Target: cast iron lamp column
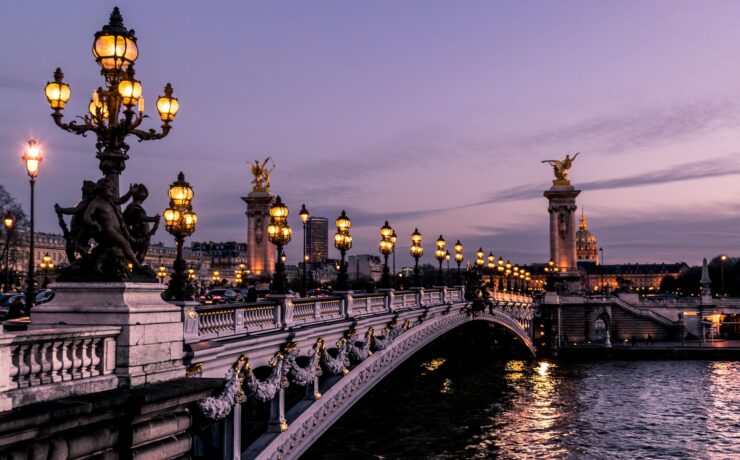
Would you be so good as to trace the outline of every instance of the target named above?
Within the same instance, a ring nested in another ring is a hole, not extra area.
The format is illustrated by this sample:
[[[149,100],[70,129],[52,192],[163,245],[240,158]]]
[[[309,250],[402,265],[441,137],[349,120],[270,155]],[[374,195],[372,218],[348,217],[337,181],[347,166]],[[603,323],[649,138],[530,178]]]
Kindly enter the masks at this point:
[[[180,172],[176,181],[171,184],[168,193],[170,199],[169,206],[164,212],[165,226],[167,231],[175,237],[176,245],[176,258],[173,264],[173,272],[167,290],[171,298],[177,301],[192,300],[192,296],[188,292],[187,286],[188,282],[187,265],[183,257],[183,249],[184,239],[195,231],[197,216],[192,210],[191,202],[194,195],[192,187],[185,179],[184,173]]]
[[[445,259],[446,253],[446,242],[441,234],[436,242],[435,256],[438,261],[439,265],[437,277],[437,285],[440,286],[444,285],[444,278],[442,269],[442,265]]]
[[[352,247],[352,237],[349,232],[351,225],[351,221],[344,210],[336,220],[337,233],[335,235],[335,247],[340,251],[341,261],[337,278],[337,290],[344,291],[348,289],[347,269],[347,265],[345,261],[346,252]]]
[[[450,250],[446,250],[445,258],[446,264],[446,268],[445,283],[446,285],[450,283],[451,282],[450,277],[450,263],[451,255],[449,251]]]
[[[505,269],[504,266],[504,261],[501,256],[500,256],[497,262],[497,266],[496,269],[498,276],[497,291],[503,290],[502,283],[503,285],[503,273]]]
[[[421,287],[421,280],[419,270],[419,259],[423,254],[423,248],[421,244],[423,239],[422,235],[418,230],[416,227],[411,236],[411,240],[410,255],[414,258],[415,262],[413,279],[413,283],[414,287]]]
[[[510,279],[512,272],[512,265],[509,260],[507,260],[504,266],[505,270],[504,269],[505,281],[505,291],[509,291],[511,290],[510,283]]]
[[[159,97],[156,104],[162,122],[161,133],[153,129],[143,130],[138,128],[145,117],[141,83],[135,79],[134,64],[139,54],[135,32],[125,27],[119,10],[116,6],[111,13],[109,23],[96,33],[92,51],[105,80],[105,87],[100,87],[93,91],[91,100],[88,106],[89,113],[82,116],[82,123],[72,122],[64,123],[62,112],[71,94],[69,85],[63,82],[64,74],[58,67],[54,73],[54,81],[46,84],[45,94],[53,112],[51,116],[57,126],[66,131],[83,136],[92,131],[97,136],[97,157],[100,162],[99,167],[114,191],[114,198],[119,199],[119,178],[128,157],[129,145],[125,142],[126,136],[133,135],[140,141],[161,139],[168,135],[171,123],[179,109],[179,101],[172,96],[172,87],[168,82],[164,89],[164,95]]]
[[[35,202],[34,189],[36,177],[38,176],[39,168],[42,158],[41,151],[36,141],[32,139],[28,143],[28,147],[25,151],[22,157],[24,161],[30,183],[30,220],[29,243],[29,259],[26,298],[26,312],[29,313],[35,302],[35,271],[34,260],[35,256],[34,235],[35,211]]]
[[[381,240],[379,243],[379,250],[384,257],[384,262],[383,271],[381,279],[381,287],[387,289],[391,288],[388,263],[388,258],[394,249],[394,245],[391,239],[393,233],[393,229],[389,225],[387,220],[380,230]]]
[[[461,265],[464,260],[464,256],[463,251],[464,248],[459,239],[456,243],[454,246],[455,254],[455,261],[457,265],[456,281],[456,285],[462,285],[461,272]]]
[[[727,295],[725,293],[724,272],[724,266],[727,260],[728,260],[728,256],[724,254],[720,256],[721,278],[721,294],[723,298]],[[603,255],[603,250],[602,253]]]
[[[390,240],[393,246],[392,255],[392,269],[393,273],[392,280],[392,285],[391,287],[395,289],[397,286],[396,258],[395,247],[396,247],[397,237],[394,229],[391,235]]]
[[[307,266],[308,258],[306,249],[307,243],[307,222],[310,215],[304,204],[302,204],[302,207],[299,213],[299,216],[303,226],[303,268],[301,290],[300,297],[306,297],[307,293]]]
[[[10,275],[9,259],[10,251],[10,244],[15,223],[14,217],[9,211],[5,216],[3,220],[3,224],[6,230],[6,239],[4,251],[5,253],[4,261],[5,263],[5,281],[4,292],[10,292],[11,288]]]
[[[283,258],[283,247],[289,243],[292,237],[292,230],[287,222],[289,212],[287,207],[283,203],[279,195],[270,208],[271,222],[267,229],[270,242],[276,246],[277,252],[277,256],[275,264],[275,274],[273,278],[272,289],[272,293],[280,295],[285,295],[287,291],[287,285],[285,275],[285,264]]]

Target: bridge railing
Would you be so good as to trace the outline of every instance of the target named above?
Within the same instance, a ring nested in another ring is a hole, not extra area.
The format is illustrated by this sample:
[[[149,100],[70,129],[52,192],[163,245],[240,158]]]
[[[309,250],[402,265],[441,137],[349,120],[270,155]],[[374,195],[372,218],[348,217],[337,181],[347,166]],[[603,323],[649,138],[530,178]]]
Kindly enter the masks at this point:
[[[116,357],[116,338],[122,330],[118,327],[88,327],[83,331],[68,329],[53,329],[31,330],[20,333],[5,333],[0,336],[0,397],[9,397],[13,403],[13,407],[61,397],[111,389],[117,385],[117,379],[114,374]],[[0,407],[4,403],[0,399]]]
[[[186,343],[232,336],[278,330],[283,328],[335,320],[385,313],[406,309],[415,309],[452,302],[464,301],[464,290],[460,287],[446,288],[418,289],[403,291],[390,290],[377,293],[358,293],[350,292],[337,296],[314,298],[287,298],[253,303],[247,303],[204,305],[186,308],[184,315],[184,335]],[[512,293],[495,293],[494,300],[507,303],[507,305],[524,305],[531,304],[531,297]]]

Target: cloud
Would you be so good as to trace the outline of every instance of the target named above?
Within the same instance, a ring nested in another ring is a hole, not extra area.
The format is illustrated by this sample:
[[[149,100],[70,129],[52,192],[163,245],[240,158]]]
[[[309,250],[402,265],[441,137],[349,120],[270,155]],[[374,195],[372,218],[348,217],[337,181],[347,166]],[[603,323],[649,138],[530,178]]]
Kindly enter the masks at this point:
[[[0,74],[0,88],[5,88],[13,90],[18,90],[32,92],[39,92],[39,87],[38,82],[7,75]]]

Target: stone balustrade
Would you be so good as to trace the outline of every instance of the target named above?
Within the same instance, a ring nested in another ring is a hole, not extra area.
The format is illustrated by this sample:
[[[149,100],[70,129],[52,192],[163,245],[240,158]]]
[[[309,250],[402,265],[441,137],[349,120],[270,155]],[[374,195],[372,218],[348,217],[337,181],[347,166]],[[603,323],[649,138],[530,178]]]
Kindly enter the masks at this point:
[[[117,378],[114,374],[116,358],[116,339],[122,329],[118,327],[88,327],[84,331],[63,328],[34,330],[0,335],[0,411],[32,403],[69,396],[108,390],[117,387]]]
[[[425,308],[431,306],[460,301],[464,300],[464,289],[460,287],[447,288],[417,289],[406,291],[385,290],[379,293],[358,293],[348,292],[338,296],[311,298],[296,298],[292,297],[276,298],[266,302],[191,306],[184,309],[184,329],[185,343],[193,343],[206,340],[263,332],[275,331],[294,326],[307,325],[339,319],[357,318],[400,310]],[[491,292],[492,300],[511,305],[531,305],[532,298],[527,295],[505,292]],[[531,316],[521,319],[531,320]],[[523,326],[528,326],[529,320]]]

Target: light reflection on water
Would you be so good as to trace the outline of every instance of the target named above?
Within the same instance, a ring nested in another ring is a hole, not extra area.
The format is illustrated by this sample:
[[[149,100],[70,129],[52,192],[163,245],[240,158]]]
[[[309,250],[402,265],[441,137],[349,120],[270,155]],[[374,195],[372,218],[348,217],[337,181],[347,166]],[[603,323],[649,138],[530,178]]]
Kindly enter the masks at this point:
[[[499,362],[461,359],[436,352],[403,366],[364,398],[318,441],[304,458],[338,459],[353,458],[388,459],[426,458],[443,460],[464,458],[549,459],[573,458],[580,459],[740,459],[740,362],[676,361],[606,361],[587,363],[561,363],[544,360]],[[443,362],[431,372],[423,364]]]

